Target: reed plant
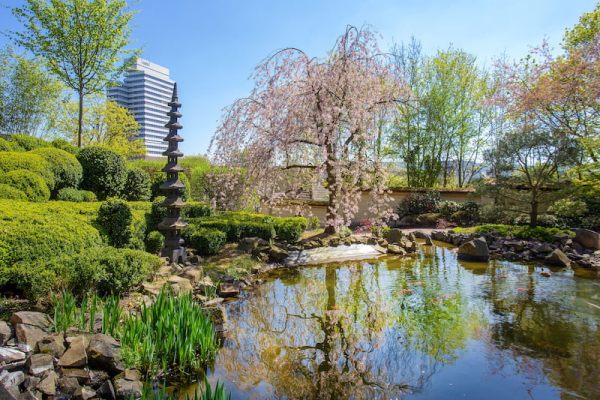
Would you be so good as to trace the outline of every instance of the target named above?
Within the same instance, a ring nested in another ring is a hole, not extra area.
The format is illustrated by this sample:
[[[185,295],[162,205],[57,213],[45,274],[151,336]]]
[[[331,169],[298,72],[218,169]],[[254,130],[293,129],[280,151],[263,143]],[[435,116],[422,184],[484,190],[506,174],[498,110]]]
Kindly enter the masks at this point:
[[[231,395],[226,390],[223,384],[217,381],[213,390],[207,379],[204,378],[203,390],[194,392],[193,396],[186,393],[185,400],[231,400]],[[165,385],[157,387],[150,385],[144,385],[142,391],[141,400],[178,400],[183,397],[167,393]],[[132,396],[129,400],[135,400]]]
[[[162,375],[183,375],[199,372],[207,363],[213,359],[218,349],[218,343],[212,322],[199,306],[193,300],[191,294],[174,296],[170,289],[164,289],[157,297],[155,303],[149,306],[143,306],[139,315],[133,315],[125,318],[119,337],[122,348],[122,358],[127,365],[137,368],[148,377],[154,377]]]
[[[78,308],[76,298],[69,292],[62,292],[59,296],[55,296],[53,300],[54,304],[53,310],[54,322],[53,328],[55,332],[66,332],[69,328],[76,327],[82,332],[88,332],[93,333],[95,330],[95,321],[98,310],[101,305],[102,301],[95,293],[91,294],[86,294],[81,300]]]

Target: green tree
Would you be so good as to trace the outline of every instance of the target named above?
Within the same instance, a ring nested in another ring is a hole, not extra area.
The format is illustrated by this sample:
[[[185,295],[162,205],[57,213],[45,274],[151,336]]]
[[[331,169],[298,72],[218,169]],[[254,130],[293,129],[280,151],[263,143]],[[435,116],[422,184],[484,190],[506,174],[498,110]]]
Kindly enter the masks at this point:
[[[24,31],[12,33],[13,41],[46,60],[49,70],[54,74],[67,86],[78,94],[78,147],[82,146],[84,99],[86,95],[101,91],[107,83],[119,75],[129,63],[118,63],[132,52],[124,50],[129,41],[129,24],[134,14],[128,8],[125,0],[35,0],[27,0],[24,6],[13,8],[13,13],[24,25]]]
[[[61,103],[62,85],[45,71],[40,61],[36,59],[28,59],[9,50],[0,51],[0,108],[2,112],[0,116],[0,132],[8,134],[19,133],[33,135],[37,133],[41,126],[49,122]]]
[[[140,128],[132,113],[127,109],[111,101],[107,101],[103,96],[93,96],[85,110],[82,129],[80,138],[82,146],[95,145],[107,147],[125,157],[132,158],[142,156],[146,153],[143,141],[138,139]],[[66,106],[54,125],[55,133],[76,142],[79,135],[77,126],[72,123],[78,115],[78,104],[73,102]]]

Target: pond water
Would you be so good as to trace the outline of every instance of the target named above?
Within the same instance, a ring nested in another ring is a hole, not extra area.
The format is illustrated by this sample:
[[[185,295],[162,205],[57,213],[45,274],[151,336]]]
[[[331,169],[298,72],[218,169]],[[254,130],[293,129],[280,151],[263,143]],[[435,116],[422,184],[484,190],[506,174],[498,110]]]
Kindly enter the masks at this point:
[[[495,261],[489,263],[467,263],[457,260],[455,253],[445,247],[424,248],[415,258],[394,258],[306,267],[281,274],[227,306],[227,337],[209,374],[209,382],[223,381],[234,399],[375,399],[600,399],[600,279],[576,276],[570,271],[554,271],[551,277],[542,276],[543,267]]]

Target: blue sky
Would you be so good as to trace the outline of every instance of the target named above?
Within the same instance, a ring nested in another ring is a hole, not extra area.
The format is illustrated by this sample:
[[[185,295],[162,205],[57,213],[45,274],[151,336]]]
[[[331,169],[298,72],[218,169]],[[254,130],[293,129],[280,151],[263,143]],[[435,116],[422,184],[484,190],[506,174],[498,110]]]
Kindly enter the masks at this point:
[[[348,24],[360,26],[369,23],[382,37],[379,45],[385,50],[394,42],[408,41],[412,35],[420,40],[426,53],[432,53],[451,44],[476,55],[482,65],[491,65],[494,58],[503,53],[517,59],[545,38],[557,48],[565,29],[575,24],[581,14],[594,8],[595,0],[378,0],[324,0],[318,1],[268,0],[139,0],[131,6],[138,11],[133,24],[132,45],[143,48],[143,57],[171,69],[171,78],[177,80],[183,105],[182,134],[186,141],[181,145],[186,154],[205,154],[224,107],[248,93],[253,84],[249,79],[255,65],[274,50],[290,46],[298,47],[315,56],[323,56]],[[8,10],[0,9],[0,30],[19,28]],[[20,1],[0,0],[0,5],[16,6]],[[7,40],[0,36],[0,45]]]

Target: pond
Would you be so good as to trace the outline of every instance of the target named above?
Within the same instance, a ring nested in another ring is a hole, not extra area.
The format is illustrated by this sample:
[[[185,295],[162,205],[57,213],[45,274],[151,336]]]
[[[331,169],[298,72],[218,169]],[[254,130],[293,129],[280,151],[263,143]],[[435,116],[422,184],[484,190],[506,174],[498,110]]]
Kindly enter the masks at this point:
[[[600,280],[577,276],[571,271],[554,271],[550,277],[540,275],[544,267],[507,262],[471,263],[460,262],[449,248],[425,246],[415,258],[394,258],[306,267],[280,274],[226,307],[228,335],[209,374],[209,381],[223,381],[234,399],[302,398],[337,399],[454,399],[596,399],[600,398]]]

